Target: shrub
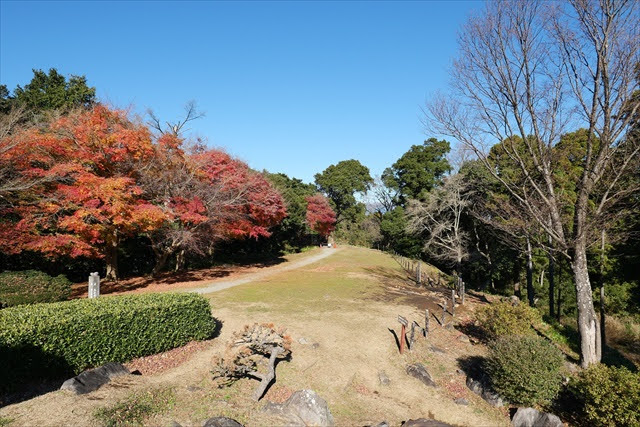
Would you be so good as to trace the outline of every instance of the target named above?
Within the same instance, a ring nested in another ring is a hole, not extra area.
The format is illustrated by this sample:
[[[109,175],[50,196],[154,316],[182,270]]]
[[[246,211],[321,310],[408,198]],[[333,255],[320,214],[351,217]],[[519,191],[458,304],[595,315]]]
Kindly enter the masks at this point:
[[[64,301],[70,296],[71,290],[71,282],[63,275],[52,277],[43,272],[32,270],[27,271],[9,272],[0,273],[0,307],[13,306],[24,304]]]
[[[150,390],[134,393],[124,400],[112,406],[99,409],[94,413],[94,417],[107,427],[142,425],[145,420],[154,415],[163,413],[175,405],[175,395],[172,389],[150,389]]]
[[[514,305],[509,302],[499,302],[484,306],[476,310],[476,318],[485,332],[491,339],[495,339],[501,336],[508,335],[519,335],[536,334],[531,325],[538,325],[541,320],[538,312],[534,309],[522,303]]]
[[[486,361],[487,371],[494,389],[512,403],[527,405],[539,404],[548,402],[555,397],[560,389],[562,380],[561,371],[564,361],[562,352],[544,339],[536,336],[506,336],[500,338],[490,346],[490,355]]]
[[[36,377],[58,375],[81,371],[89,367],[98,366],[108,362],[124,362],[136,357],[153,354],[183,345],[192,340],[199,340],[211,337],[216,327],[208,301],[198,294],[159,294],[111,296],[54,303],[27,305],[0,310],[0,364],[3,368],[1,376],[24,377]],[[0,384],[6,384],[9,378],[0,378]]]
[[[599,364],[583,371],[570,382],[569,388],[578,404],[579,408],[579,417],[584,421],[584,425],[597,426],[640,426],[640,420],[640,374],[631,372],[623,367],[617,368]]]

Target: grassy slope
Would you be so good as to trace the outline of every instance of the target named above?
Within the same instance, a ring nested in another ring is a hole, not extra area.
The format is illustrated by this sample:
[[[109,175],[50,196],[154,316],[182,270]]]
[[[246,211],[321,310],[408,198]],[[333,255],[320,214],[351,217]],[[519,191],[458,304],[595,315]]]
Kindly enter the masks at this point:
[[[410,418],[430,417],[456,425],[509,425],[506,411],[492,408],[464,387],[465,376],[457,372],[458,359],[484,353],[484,347],[458,341],[459,332],[438,327],[434,320],[429,340],[419,339],[414,351],[399,355],[390,328],[399,332],[398,313],[423,325],[424,308],[441,297],[436,293],[413,294],[416,288],[408,283],[406,275],[391,257],[376,251],[342,246],[330,257],[296,270],[277,273],[263,279],[205,296],[210,299],[214,315],[224,322],[220,336],[211,342],[209,347],[178,368],[154,376],[122,378],[86,396],[74,396],[61,392],[50,393],[20,404],[0,409],[0,415],[15,419],[15,425],[95,424],[94,414],[97,408],[111,406],[135,393],[150,387],[174,389],[175,404],[169,412],[148,419],[147,425],[168,425],[174,420],[183,425],[201,425],[207,418],[219,415],[232,416],[247,426],[274,424],[261,411],[264,402],[253,403],[251,395],[258,382],[244,379],[225,389],[215,388],[210,379],[211,358],[222,353],[233,332],[252,322],[270,322],[286,327],[293,339],[292,360],[278,364],[276,383],[268,392],[264,400],[283,401],[293,391],[307,388],[315,390],[326,400],[339,425],[374,425],[384,420],[395,426]],[[406,364],[423,362],[438,384],[438,389],[428,388],[405,373]],[[388,386],[381,385],[378,378],[379,371],[385,371],[392,383]],[[468,406],[457,406],[452,400],[457,397],[465,397],[472,403]],[[445,355],[430,351],[431,344],[446,350]],[[309,344],[300,344],[299,338],[304,338]]]

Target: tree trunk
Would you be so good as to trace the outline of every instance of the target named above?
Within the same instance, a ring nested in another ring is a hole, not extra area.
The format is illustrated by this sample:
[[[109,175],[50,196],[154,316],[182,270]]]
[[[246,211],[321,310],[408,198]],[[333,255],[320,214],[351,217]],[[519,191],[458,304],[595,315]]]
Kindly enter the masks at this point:
[[[106,248],[105,258],[106,266],[106,274],[105,279],[117,281],[119,279],[118,264],[118,241],[117,237],[114,232],[114,239],[106,243],[107,247]]]
[[[178,252],[176,259],[176,263],[175,270],[177,272],[183,269],[184,269],[185,263],[185,250],[183,249]]]
[[[606,324],[605,314],[605,284],[604,275],[605,253],[605,247],[606,233],[604,229],[601,232],[601,237],[600,270],[600,332],[601,354],[604,354],[606,345],[606,332],[605,328]]]
[[[548,257],[549,263],[548,279],[549,285],[549,314],[550,318],[554,318],[554,308],[555,286],[555,264],[553,251],[549,251]]]
[[[586,238],[583,236],[577,239],[574,248],[574,258],[571,265],[574,276],[576,292],[578,315],[578,328],[581,340],[581,364],[584,369],[591,365],[600,362],[598,345],[599,335],[599,324],[595,312],[592,297],[592,290],[589,278],[588,272],[586,252]]]
[[[165,251],[157,251],[156,254],[156,261],[154,267],[152,271],[152,276],[157,276],[163,269],[167,262],[168,258],[171,254],[171,252]]]
[[[535,302],[535,297],[533,283],[533,272],[532,249],[531,244],[528,237],[526,238],[527,250],[526,277],[527,283],[527,293],[529,305],[534,308]]]

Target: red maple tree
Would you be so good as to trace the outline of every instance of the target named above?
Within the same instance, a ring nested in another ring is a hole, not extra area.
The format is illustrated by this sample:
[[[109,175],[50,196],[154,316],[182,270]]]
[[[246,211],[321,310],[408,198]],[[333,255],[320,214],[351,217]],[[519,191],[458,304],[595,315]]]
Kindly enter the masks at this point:
[[[306,197],[307,204],[306,221],[310,228],[325,238],[327,238],[335,228],[336,222],[336,214],[331,207],[327,198],[319,193],[313,196]]]
[[[68,255],[72,257],[84,256],[105,258],[107,265],[107,278],[116,279],[118,274],[117,255],[118,245],[124,237],[156,228],[165,220],[165,212],[145,199],[142,190],[136,183],[138,167],[153,154],[151,135],[145,126],[130,121],[124,113],[99,105],[89,111],[81,110],[55,120],[45,127],[28,129],[9,136],[20,142],[3,155],[2,161],[11,164],[13,169],[26,177],[39,179],[39,185],[32,187],[28,193],[2,212],[3,221],[0,225],[0,249],[6,253],[18,253],[24,250],[37,251],[49,256]]]

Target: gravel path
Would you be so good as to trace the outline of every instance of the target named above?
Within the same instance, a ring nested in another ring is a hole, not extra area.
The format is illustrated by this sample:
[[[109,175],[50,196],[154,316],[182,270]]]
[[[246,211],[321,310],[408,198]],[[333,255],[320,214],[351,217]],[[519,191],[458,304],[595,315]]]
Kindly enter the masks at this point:
[[[257,272],[238,279],[223,281],[216,281],[205,286],[192,289],[185,289],[184,292],[194,292],[200,294],[204,294],[211,293],[226,289],[243,284],[259,280],[274,274],[299,268],[308,265],[332,255],[340,249],[330,248],[323,248],[319,254],[308,257],[296,262],[282,266],[278,266],[270,268],[266,271]]]

